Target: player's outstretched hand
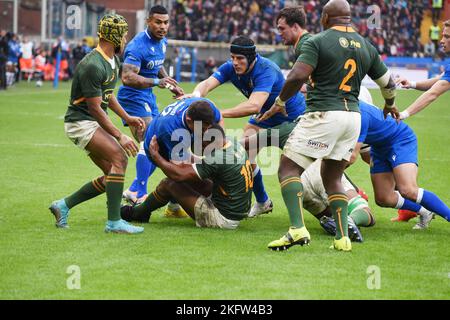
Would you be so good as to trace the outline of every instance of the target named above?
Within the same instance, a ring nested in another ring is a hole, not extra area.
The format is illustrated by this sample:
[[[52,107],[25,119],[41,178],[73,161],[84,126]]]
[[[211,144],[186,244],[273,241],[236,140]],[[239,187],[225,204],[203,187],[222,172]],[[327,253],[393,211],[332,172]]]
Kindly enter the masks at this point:
[[[411,83],[406,78],[400,77],[395,80],[396,85],[400,87],[400,88],[409,89],[411,88]]]
[[[149,148],[150,154],[153,157],[158,154],[159,154],[159,145],[157,141],[156,135],[155,134],[152,138]]]
[[[118,140],[119,143],[125,151],[128,156],[132,156],[134,157],[138,154],[139,150],[138,146],[135,143],[131,138],[124,134],[121,134],[121,135]]]
[[[282,113],[283,115],[287,117],[288,115],[285,107],[275,104],[272,107],[263,114],[258,115],[256,119],[257,122],[265,121],[273,116],[278,113]]]
[[[395,105],[391,107],[385,106],[383,111],[385,120],[388,114],[390,114],[394,119],[399,120],[400,120],[400,113]]]
[[[171,89],[172,88],[167,88],[174,94],[173,97],[175,99],[179,99],[179,98],[184,96],[185,95],[184,91],[181,87],[177,85],[178,86],[176,86]]]
[[[177,88],[178,84],[176,80],[170,77],[161,78],[158,86],[163,89],[166,88],[170,90],[173,90],[176,86]]]

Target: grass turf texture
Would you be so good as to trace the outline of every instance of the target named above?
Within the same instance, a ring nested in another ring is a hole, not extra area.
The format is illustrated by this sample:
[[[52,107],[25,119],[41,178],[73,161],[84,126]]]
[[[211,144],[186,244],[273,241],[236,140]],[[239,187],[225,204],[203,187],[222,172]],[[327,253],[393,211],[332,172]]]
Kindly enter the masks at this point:
[[[377,222],[375,227],[362,230],[365,240],[363,244],[354,243],[352,253],[339,253],[328,249],[333,239],[320,228],[315,218],[306,213],[305,221],[313,239],[309,247],[294,246],[288,252],[272,252],[266,247],[269,242],[282,236],[288,229],[288,215],[282,199],[276,175],[264,177],[266,187],[275,205],[274,212],[266,216],[244,221],[237,231],[208,230],[196,228],[192,220],[177,220],[165,218],[161,209],[154,213],[143,234],[134,236],[104,234],[103,230],[106,218],[105,194],[71,210],[68,230],[58,230],[47,208],[51,201],[67,195],[101,173],[65,136],[62,121],[69,99],[69,84],[63,83],[58,90],[53,90],[47,82],[41,89],[25,83],[5,92],[0,92],[0,145],[2,150],[0,172],[0,299],[448,299],[450,295],[449,224],[438,216],[427,231],[410,230],[415,222],[393,223],[389,221],[397,212],[375,206],[367,165],[360,162],[349,170],[352,179],[367,191]],[[408,121],[419,137],[420,185],[438,194],[445,202],[449,204],[450,156],[448,128],[450,113],[447,93],[434,105]],[[243,96],[230,86],[222,86],[210,96],[221,108],[229,108],[243,100]],[[81,271],[81,290],[68,290],[66,284],[68,278],[67,267],[78,265]],[[368,266],[377,265],[381,271],[381,289],[368,290]],[[399,94],[398,104],[402,110],[420,94],[416,92],[402,90]],[[156,90],[160,107],[171,102],[168,90]],[[135,172],[134,159],[129,161],[126,186],[132,181]],[[227,128],[242,128],[247,120],[226,120]],[[149,192],[154,188],[163,175],[158,169],[149,182]],[[376,102],[381,103],[381,95],[372,90]],[[184,83],[184,88],[188,93],[194,86]],[[118,118],[114,115],[114,122],[120,126]]]

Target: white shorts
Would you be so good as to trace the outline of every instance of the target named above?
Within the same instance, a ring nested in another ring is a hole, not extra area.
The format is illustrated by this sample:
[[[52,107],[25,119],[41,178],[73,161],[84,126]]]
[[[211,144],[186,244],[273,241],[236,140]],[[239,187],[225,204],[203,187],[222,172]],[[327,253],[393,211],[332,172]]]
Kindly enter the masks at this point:
[[[319,159],[344,160],[349,161],[358,139],[360,133],[361,123],[361,116],[359,112],[336,111],[330,111],[326,112],[311,112],[303,115],[287,141],[283,151],[284,155],[301,166],[306,168],[311,162],[305,164],[305,158]]]
[[[328,200],[328,196],[325,190],[320,173],[321,166],[322,160],[317,160],[302,173],[301,180],[304,187],[303,200],[303,207],[312,214],[316,216],[323,212],[329,205]],[[342,181],[343,187],[346,192],[350,190],[354,190],[356,191],[354,187],[347,178],[343,174]]]
[[[215,206],[211,199],[207,198],[203,196],[200,196],[197,201],[194,208],[195,219],[197,227],[209,228],[236,229],[239,225],[240,221],[231,220],[224,217]]]
[[[96,131],[100,126],[96,121],[84,120],[75,122],[65,123],[65,130],[66,134],[71,141],[81,149],[86,151],[89,155],[90,152],[86,150],[86,146],[87,146],[94,135]]]

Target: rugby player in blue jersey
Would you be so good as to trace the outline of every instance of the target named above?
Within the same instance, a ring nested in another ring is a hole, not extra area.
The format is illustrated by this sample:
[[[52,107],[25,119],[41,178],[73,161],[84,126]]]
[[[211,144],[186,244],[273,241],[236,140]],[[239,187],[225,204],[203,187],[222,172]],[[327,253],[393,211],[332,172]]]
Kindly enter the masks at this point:
[[[195,140],[201,141],[203,133],[214,123],[223,125],[223,122],[220,111],[211,100],[204,98],[196,98],[188,98],[175,102],[168,106],[151,122],[146,131],[144,139],[144,149],[150,162],[151,160],[149,149],[151,140],[155,135],[159,146],[159,152],[166,160],[181,162],[190,160],[190,152],[187,152],[191,147]],[[196,133],[194,123],[197,122],[202,125]]]
[[[159,114],[155,96],[152,87],[167,88],[174,93],[177,97],[183,94],[183,90],[178,85],[176,81],[168,76],[164,68],[165,55],[167,46],[167,41],[166,37],[169,26],[169,16],[167,10],[163,7],[158,5],[151,8],[147,22],[147,29],[137,35],[128,45],[124,54],[124,61],[122,75],[123,86],[120,87],[118,94],[118,100],[123,107],[130,115],[142,118],[148,126],[152,119]],[[132,133],[135,138],[140,144],[140,151],[137,158],[136,165],[136,169],[137,175],[129,189],[124,192],[124,198],[133,202],[140,202],[144,200],[147,195],[147,185],[148,179],[155,169],[155,166],[148,161],[143,148],[143,140],[131,126],[130,128]]]
[[[247,100],[230,109],[222,110],[222,118],[239,118],[252,116],[244,129],[244,137],[250,136],[262,129],[272,128],[286,122],[293,122],[298,116],[303,114],[305,109],[305,100],[302,94],[298,93],[286,102],[287,116],[279,114],[265,121],[257,122],[256,116],[265,112],[273,105],[284,84],[285,79],[279,67],[274,63],[256,53],[256,46],[249,37],[241,36],[233,40],[230,47],[231,59],[219,67],[217,71],[210,77],[197,85],[192,94],[186,96],[206,97],[210,91],[227,82],[231,82],[247,99]],[[256,201],[248,216],[252,217],[272,211],[273,205],[264,188],[261,171],[257,166],[253,164],[254,184],[253,189]]]
[[[404,111],[400,113],[400,119],[405,119],[419,112],[428,106],[440,96],[449,90],[450,90],[450,64],[447,64],[444,73],[437,77],[423,81],[417,82],[409,81],[406,79],[399,79],[397,82],[403,87],[408,89],[413,88],[422,91],[427,91]],[[450,20],[448,20],[444,23],[444,27],[441,42],[440,42],[444,52],[448,55],[450,52]]]
[[[391,117],[384,118],[383,111],[369,104],[360,101],[359,105],[361,112],[361,132],[351,160],[354,162],[362,144],[365,143],[371,145],[371,178],[377,205],[384,207],[388,207],[413,211],[420,215],[420,222],[413,228],[418,229],[425,229],[433,217],[434,212],[450,222],[450,208],[432,192],[418,187],[417,182],[418,168],[417,139],[412,129],[403,122],[398,123]]]

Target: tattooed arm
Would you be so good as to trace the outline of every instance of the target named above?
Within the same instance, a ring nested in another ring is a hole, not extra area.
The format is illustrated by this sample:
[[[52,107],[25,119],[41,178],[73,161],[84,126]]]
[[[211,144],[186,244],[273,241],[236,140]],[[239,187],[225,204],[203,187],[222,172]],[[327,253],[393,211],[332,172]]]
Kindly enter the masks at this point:
[[[124,65],[123,63],[122,77],[122,81],[124,85],[138,89],[142,89],[151,87],[155,86],[154,79],[146,78],[139,75],[140,68],[134,65],[125,63]]]

